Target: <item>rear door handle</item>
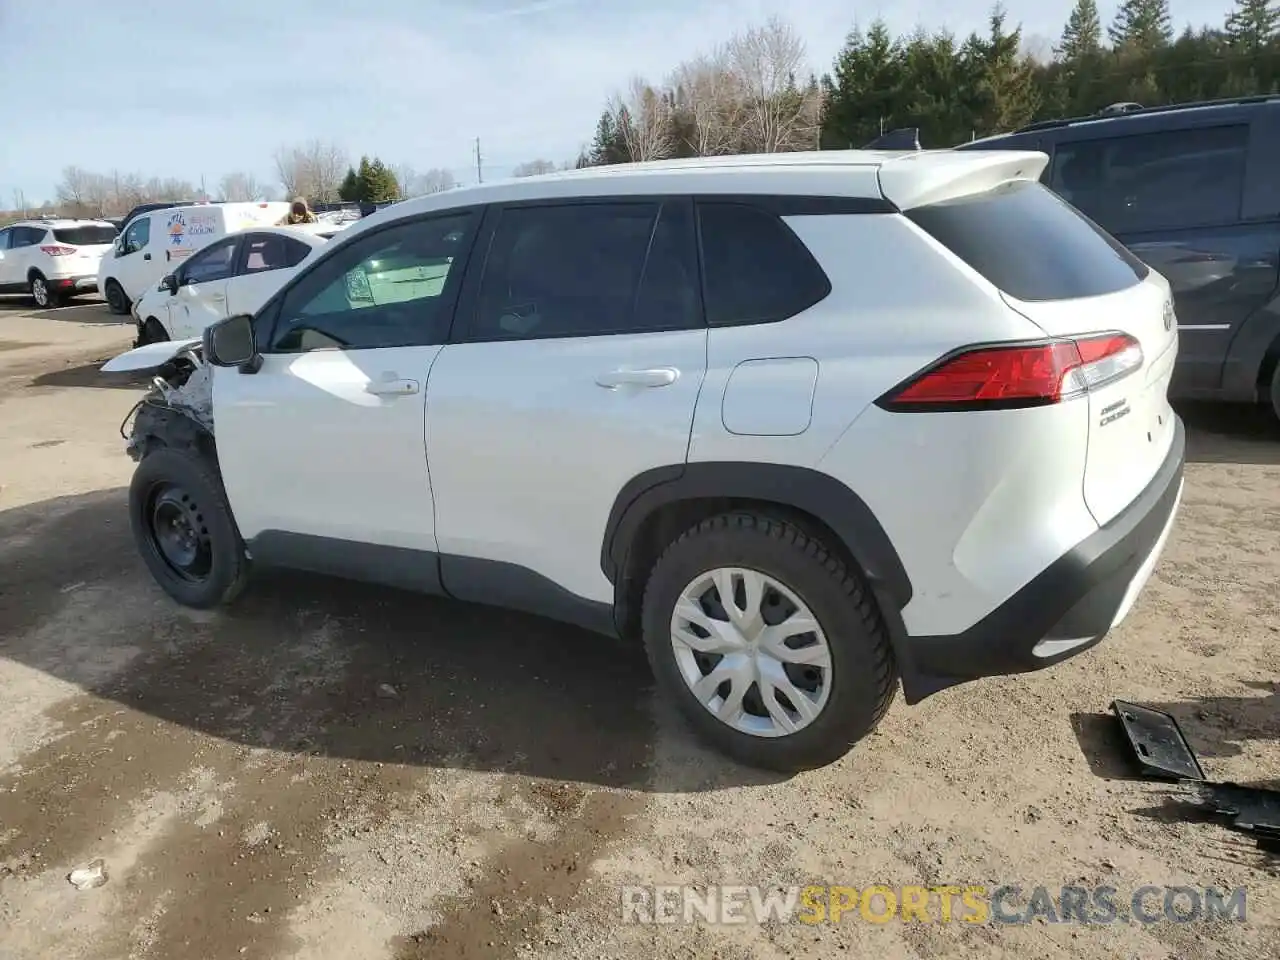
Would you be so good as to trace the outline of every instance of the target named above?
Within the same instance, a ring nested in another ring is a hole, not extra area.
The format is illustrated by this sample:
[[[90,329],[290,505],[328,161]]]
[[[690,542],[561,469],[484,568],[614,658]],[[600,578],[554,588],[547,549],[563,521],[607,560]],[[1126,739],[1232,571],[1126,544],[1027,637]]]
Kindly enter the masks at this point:
[[[679,375],[678,369],[670,367],[633,370],[621,369],[602,374],[595,379],[599,386],[611,389],[616,389],[623,386],[650,387],[659,387],[669,385],[675,382]]]
[[[406,379],[389,379],[370,382],[366,388],[367,392],[376,396],[404,396],[416,394],[419,389],[419,384],[416,380]]]

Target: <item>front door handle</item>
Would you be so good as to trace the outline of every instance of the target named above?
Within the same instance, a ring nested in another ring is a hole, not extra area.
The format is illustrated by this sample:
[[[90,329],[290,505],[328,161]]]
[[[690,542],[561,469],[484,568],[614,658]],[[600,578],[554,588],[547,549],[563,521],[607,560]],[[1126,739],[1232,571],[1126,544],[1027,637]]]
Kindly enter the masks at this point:
[[[369,383],[366,388],[367,392],[376,396],[406,396],[416,394],[419,389],[419,384],[416,380],[406,379],[387,379]]]
[[[611,389],[616,389],[623,386],[650,387],[657,387],[669,385],[675,382],[679,375],[678,369],[671,367],[633,370],[629,369],[619,369],[598,376],[595,381],[599,386]]]

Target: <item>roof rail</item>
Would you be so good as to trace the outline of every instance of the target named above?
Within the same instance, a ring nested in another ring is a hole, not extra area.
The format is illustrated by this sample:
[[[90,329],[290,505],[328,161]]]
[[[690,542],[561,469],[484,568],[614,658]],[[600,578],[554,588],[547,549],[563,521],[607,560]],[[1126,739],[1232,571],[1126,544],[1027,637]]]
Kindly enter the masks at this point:
[[[1210,107],[1230,106],[1269,102],[1280,103],[1280,94],[1273,93],[1171,104],[1148,107],[1127,103],[1113,104],[1093,115],[1040,121],[1025,125],[1013,132],[1019,133],[1063,127],[1078,123],[1088,122],[1111,116],[1153,115],[1157,114]]]

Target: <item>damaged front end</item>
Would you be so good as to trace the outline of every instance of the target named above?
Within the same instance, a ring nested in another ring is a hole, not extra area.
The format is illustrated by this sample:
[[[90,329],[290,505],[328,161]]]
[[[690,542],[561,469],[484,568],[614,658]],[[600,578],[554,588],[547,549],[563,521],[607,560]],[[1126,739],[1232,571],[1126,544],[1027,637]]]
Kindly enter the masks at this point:
[[[158,447],[192,448],[202,453],[213,455],[214,424],[212,396],[212,368],[204,362],[199,340],[179,343],[151,344],[115,358],[101,368],[106,373],[155,371],[148,392],[131,410],[121,425],[121,435],[127,442],[127,452],[133,460],[140,461],[152,450]]]

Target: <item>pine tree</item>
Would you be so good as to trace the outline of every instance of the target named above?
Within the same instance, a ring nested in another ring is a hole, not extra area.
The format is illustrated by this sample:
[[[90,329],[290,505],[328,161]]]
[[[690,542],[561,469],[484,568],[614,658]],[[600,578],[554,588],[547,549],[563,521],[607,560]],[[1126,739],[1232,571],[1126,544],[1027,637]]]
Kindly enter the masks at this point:
[[[350,166],[339,188],[338,193],[340,199],[349,202],[356,202],[359,198],[359,188],[357,174],[354,168]]]
[[[987,133],[1011,131],[1030,121],[1038,109],[1040,100],[1032,65],[1018,53],[1021,43],[1021,27],[1005,33],[1006,14],[1002,5],[996,4],[989,17],[990,30],[988,38],[980,46],[983,63],[978,87],[981,93],[982,105],[979,122]]]
[[[1056,52],[1060,60],[1068,62],[1076,61],[1087,55],[1095,53],[1100,49],[1102,40],[1102,30],[1096,0],[1077,0],[1064,29]]]
[[[359,175],[361,191],[360,201],[367,203],[381,203],[397,199],[399,195],[399,185],[392,170],[385,165],[380,159],[375,157],[372,161],[368,161],[367,172],[363,158]]]
[[[1250,50],[1258,50],[1280,37],[1280,6],[1270,0],[1236,0],[1235,9],[1226,17],[1225,30],[1228,43],[1234,47]]]
[[[1108,34],[1115,47],[1138,51],[1150,51],[1170,43],[1173,36],[1169,0],[1123,0],[1112,24],[1108,29]]]

